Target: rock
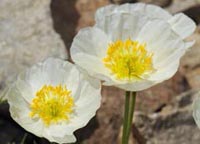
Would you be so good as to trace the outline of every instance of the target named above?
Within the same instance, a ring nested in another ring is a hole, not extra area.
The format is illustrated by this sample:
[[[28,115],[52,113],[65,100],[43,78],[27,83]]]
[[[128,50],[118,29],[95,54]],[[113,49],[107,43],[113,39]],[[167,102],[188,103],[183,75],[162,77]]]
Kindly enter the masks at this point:
[[[181,62],[181,66],[183,66],[185,71],[188,71],[193,70],[199,66],[200,64],[200,59],[199,55],[200,51],[200,25],[199,25],[196,30],[194,34],[192,36],[191,35],[189,39],[191,40],[195,40],[195,43],[193,47],[191,47],[183,57],[182,61]]]
[[[0,71],[0,87],[1,91],[0,94],[2,94],[2,90],[5,90],[5,87],[11,82],[12,82],[16,74],[35,63],[39,61],[43,60],[47,57],[52,56],[66,58],[66,52],[65,47],[59,36],[53,29],[53,25],[51,16],[50,11],[50,0],[42,0],[38,1],[26,0],[1,0],[0,3],[0,66],[1,64]]]
[[[111,3],[117,4],[130,3],[134,3],[138,1],[136,0],[109,0],[111,1]]]
[[[79,19],[77,28],[76,29],[77,31],[81,28],[94,25],[94,18],[96,10],[101,7],[106,5],[110,4],[110,1],[108,0],[97,0],[93,1],[89,0],[77,0],[76,7],[77,10],[80,15],[80,19]]]
[[[159,5],[157,6],[165,7],[169,6],[172,2],[172,0],[138,0],[138,2],[142,2],[150,4]]]
[[[158,143],[167,144],[175,144],[179,143],[184,144],[198,144],[200,140],[200,131],[194,121],[192,115],[192,105],[193,101],[196,96],[197,92],[196,90],[190,90],[178,96],[169,104],[162,109],[162,111],[157,113],[153,113],[148,115],[142,113],[138,113],[135,115],[135,119],[134,121],[136,125],[147,140],[147,144],[154,144]]]
[[[77,131],[77,135],[79,140],[78,143],[97,144],[117,144],[118,140],[118,135],[121,127],[124,99],[124,91],[116,88],[114,87],[103,87],[102,92],[102,101],[101,106],[97,113],[96,117],[90,121],[86,127]],[[96,125],[93,124],[95,123]]]
[[[163,107],[172,100],[174,96],[180,94],[185,91],[189,89],[188,83],[187,82],[184,76],[181,72],[178,71],[172,78],[166,81],[156,85],[146,90],[139,92],[138,91],[137,102],[137,109],[146,113],[158,112]]]
[[[200,13],[199,15],[200,11],[200,2],[199,0],[199,4],[189,8],[182,12],[184,13],[191,18],[198,24],[200,24]]]
[[[186,54],[182,59],[181,64],[181,73],[185,76],[188,83],[191,88],[200,88],[200,83],[199,79],[200,71],[200,56],[199,58],[200,50],[200,26],[198,26],[196,32],[188,39],[192,39],[196,41],[195,42],[194,46],[189,49]]]
[[[188,73],[186,73],[186,77],[190,86],[193,88],[197,88],[196,89],[200,88],[200,67],[197,68],[192,71]]]
[[[172,0],[172,2],[166,9],[170,12],[174,14],[175,13],[185,11],[187,9],[197,5],[200,4],[200,1],[196,0]]]
[[[124,91],[116,88],[114,87],[103,87],[102,94],[103,95],[102,100],[101,106],[97,114],[97,118],[98,120],[99,126],[92,135],[87,141],[86,143],[89,144],[103,144],[101,143],[108,144],[116,144],[117,142],[117,137],[120,130],[121,125],[122,121],[122,117],[124,100]]]
[[[76,7],[76,1],[74,0],[51,0],[51,13],[53,20],[54,25],[54,29],[59,33],[67,48],[69,55],[69,49],[72,41],[76,33],[76,29],[78,21],[80,17],[80,15],[77,10]]]

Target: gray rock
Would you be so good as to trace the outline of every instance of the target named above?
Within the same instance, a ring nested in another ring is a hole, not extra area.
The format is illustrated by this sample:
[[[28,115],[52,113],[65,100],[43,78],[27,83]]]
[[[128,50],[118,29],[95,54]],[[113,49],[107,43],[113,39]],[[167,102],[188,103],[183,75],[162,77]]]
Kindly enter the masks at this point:
[[[67,54],[66,55],[65,47],[60,37],[53,29],[53,24],[50,11],[50,0],[13,0],[1,0],[0,3],[0,91],[0,95],[2,94],[8,84],[13,81],[14,77],[21,71],[35,63],[41,61],[50,56],[66,58]]]
[[[184,93],[178,96],[169,104],[160,111],[160,112],[147,115],[141,113],[137,113],[136,115],[135,122],[136,125],[147,140],[147,144],[199,144],[200,138],[200,130],[195,123],[193,118],[192,115],[192,105],[193,101],[196,96],[197,90],[191,90],[189,91]]]
[[[197,5],[200,4],[200,1],[198,0],[172,0],[172,2],[169,7],[166,8],[169,12],[174,13],[185,11],[187,9]]]

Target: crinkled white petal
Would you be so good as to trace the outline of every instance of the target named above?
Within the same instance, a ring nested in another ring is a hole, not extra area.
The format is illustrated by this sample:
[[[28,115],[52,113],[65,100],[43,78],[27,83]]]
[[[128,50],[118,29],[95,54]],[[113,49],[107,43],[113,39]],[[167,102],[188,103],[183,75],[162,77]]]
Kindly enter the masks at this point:
[[[100,107],[101,97],[100,93],[101,89],[101,85],[99,80],[91,78],[85,74],[83,75],[81,74],[80,82],[80,86],[81,88],[79,97],[76,99],[75,104],[75,112],[70,119],[70,122],[68,123],[62,123],[59,125],[53,125],[45,129],[47,135],[50,135],[56,137],[67,135],[73,135],[73,132],[78,129],[85,126],[89,121],[96,113],[96,110]],[[59,131],[59,133],[55,133],[55,131]]]
[[[140,91],[148,88],[156,84],[156,82],[148,80],[139,80],[141,81],[137,81],[130,83],[122,83],[122,84],[111,81],[107,82],[104,82],[103,85],[110,86],[115,86],[119,88],[123,89],[127,91]]]
[[[94,117],[96,113],[96,110],[100,107],[101,101],[101,94],[100,96],[101,91],[100,86],[101,88],[101,84],[99,81],[92,78],[85,74],[86,75],[82,75],[81,86],[82,87],[79,99],[75,102],[76,108],[77,106],[73,120],[71,124],[75,126],[75,127],[80,126],[78,127],[83,127],[88,123],[90,119],[88,118]]]
[[[171,25],[166,22],[162,20],[153,20],[155,21],[150,21],[145,25],[144,26],[140,32],[137,39],[138,40],[147,44],[147,49],[154,54],[153,57],[153,65],[156,70],[153,74],[152,73],[148,79],[148,80],[161,82],[173,76],[177,70],[179,65],[179,62],[181,58],[186,51],[193,43],[194,42],[184,42],[179,35],[176,34],[171,27]]]
[[[111,15],[107,16],[103,19],[106,19],[103,21],[102,19],[101,23],[96,23],[96,27],[100,28],[108,34],[109,38],[113,41],[120,40],[124,40],[129,38],[133,38],[134,39],[137,35],[139,31],[143,24],[146,20],[146,17],[138,18],[141,17],[137,14],[136,13],[131,15],[130,13],[112,13]]]
[[[109,71],[106,68],[103,63],[102,59],[101,59],[98,57],[93,56],[82,53],[79,54],[76,54],[75,59],[73,59],[77,65],[78,64],[81,67],[85,69],[89,74],[96,77],[101,78],[104,80],[108,80],[107,76],[108,78],[110,75]]]
[[[43,124],[40,122],[42,121],[30,119],[29,114],[30,110],[29,107],[29,103],[23,98],[22,94],[23,94],[22,90],[20,90],[18,89],[16,84],[9,89],[8,94],[8,102],[10,106],[10,112],[13,119],[18,123],[25,129],[33,133],[38,136],[42,136],[43,128]],[[37,130],[36,128],[37,126]]]
[[[199,98],[200,93],[198,93],[197,95],[196,93],[196,98],[194,99],[193,106],[193,117],[195,121],[199,128],[200,128],[200,96]]]
[[[55,59],[49,58],[44,62],[43,67],[45,74],[46,75],[48,76],[49,84],[54,85],[56,85],[63,84],[67,86],[67,89],[70,89],[72,92],[73,97],[74,95],[75,100],[77,96],[80,90],[79,91],[80,76],[79,72],[76,67],[72,64],[68,62],[63,62],[63,61],[59,59]]]
[[[67,140],[67,143],[72,143],[76,142],[76,137],[73,135],[66,135],[62,137],[51,137],[53,138],[52,141],[53,142],[62,143],[66,143]]]
[[[118,7],[118,5],[112,4],[108,5],[107,5],[98,9],[97,10],[95,14],[95,18],[96,22],[97,23],[101,22],[102,19],[108,15],[109,15],[114,12],[118,12],[116,10]]]
[[[47,130],[47,128],[44,130],[43,137],[48,138],[48,139],[50,142],[63,143],[72,143],[76,142],[76,138],[75,138],[74,134],[69,134],[71,135],[66,134],[66,130],[70,131],[69,130],[64,128],[69,128],[64,125],[62,127],[62,125],[58,127],[51,127],[51,130],[49,127]]]
[[[86,53],[86,54],[98,57],[102,57],[101,58],[105,56],[108,44],[111,42],[105,33],[101,30],[97,28],[91,27],[86,27],[88,28],[81,29],[75,37],[72,44],[71,49],[71,55],[74,60],[76,60],[76,54],[82,53]]]
[[[140,16],[146,16],[150,19],[159,19],[166,20],[171,18],[172,16],[169,12],[163,9],[158,6],[150,4],[140,3],[130,4],[126,3],[126,4],[121,5],[117,8],[120,12],[124,12],[133,14],[135,13],[139,13]]]
[[[171,26],[174,31],[175,32],[183,39],[184,39],[192,34],[196,28],[196,25],[193,20],[184,14],[182,13],[180,13],[175,15],[167,22],[169,22]]]
[[[101,77],[103,76],[101,75],[109,75],[109,72],[105,67],[102,60],[105,56],[106,54],[107,48],[110,42],[109,38],[106,36],[104,32],[97,28],[86,28],[84,29],[79,31],[79,32],[75,38],[74,38],[71,49],[71,56],[74,62],[86,70],[92,75],[94,76],[95,75]]]
[[[85,75],[80,73],[78,69],[74,65],[67,62],[59,59],[49,58],[49,59],[32,67],[26,71],[20,74],[17,80],[9,90],[7,94],[8,98],[8,102],[10,106],[10,112],[13,119],[18,123],[25,129],[30,132],[40,137],[46,137],[50,142],[65,143],[69,143],[77,141],[74,135],[73,136],[74,131],[86,125],[88,122],[95,114],[100,105],[101,96],[100,94],[101,86],[99,80],[95,80]],[[67,86],[67,89],[71,90],[75,101],[74,113],[71,118],[69,122],[63,122],[56,124],[46,126],[40,118],[30,118],[29,114],[31,110],[30,109],[30,104],[35,95],[35,92],[40,89],[42,85],[50,85],[48,84],[55,85],[61,84]],[[35,84],[41,85],[36,87]]]
[[[16,82],[16,87],[21,94],[23,98],[24,98],[27,103],[31,103],[31,102],[34,97],[35,96],[33,91],[31,87],[28,82],[24,81],[22,78],[23,73],[21,73],[18,77],[18,78]],[[24,91],[21,91],[22,90]]]
[[[163,81],[168,79],[174,75],[178,68],[180,59],[187,50],[190,47],[194,44],[193,40],[188,42],[184,40],[194,31],[195,25],[193,21],[189,18],[183,14],[178,14],[172,17],[168,12],[161,8],[156,6],[139,3],[136,4],[126,4],[118,6],[116,5],[112,5],[106,6],[97,10],[95,17],[96,23],[94,27],[100,29],[105,32],[107,36],[101,34],[101,37],[104,37],[102,43],[105,43],[105,38],[113,42],[116,40],[124,40],[128,39],[137,40],[142,43],[146,43],[148,51],[153,53],[153,66],[156,70],[151,74],[144,80],[128,82],[124,81],[117,80],[114,76],[110,74],[108,70],[100,59],[95,54],[91,54],[92,49],[96,51],[98,49],[91,47],[91,42],[92,44],[96,41],[89,41],[91,36],[86,41],[84,35],[78,34],[80,36],[78,40],[75,38],[73,43],[75,43],[81,39],[84,39],[84,47],[78,46],[83,50],[78,50],[75,58],[72,52],[72,58],[78,65],[86,70],[93,76],[100,79],[105,81],[103,85],[113,85],[122,88],[126,90],[136,91],[145,89]],[[107,50],[107,44],[98,52],[105,54],[105,47]],[[71,50],[76,49],[72,46]],[[99,38],[96,42],[99,43]],[[84,50],[84,52],[82,53],[79,52]],[[93,33],[88,31],[87,33]]]
[[[157,6],[149,4],[139,3],[134,3],[136,4],[132,4],[114,5],[110,5],[100,8],[96,11],[95,17],[96,23],[101,23],[102,21],[107,16],[108,16],[113,13],[129,13],[133,14],[138,13],[138,15],[142,16],[146,16],[150,18],[151,19],[163,19],[167,20],[171,18],[172,17],[170,13]]]
[[[137,38],[137,40],[141,42],[142,43],[146,43],[147,47],[147,50],[153,53],[153,59],[155,68],[159,68],[160,64],[161,66],[164,60],[165,62],[167,58],[172,54],[178,50],[180,50],[184,49],[184,41],[176,34],[175,34],[171,28],[171,27],[167,22],[160,20],[153,20],[155,21],[150,21],[145,25],[144,26],[140,32]]]
[[[78,87],[77,83],[79,83],[79,73],[75,67],[72,64],[68,63],[63,63],[63,61],[58,59],[49,58],[42,64],[43,63],[39,63],[35,65],[29,69],[24,73],[21,73],[18,78],[18,81],[16,82],[21,83],[17,86],[26,87],[27,87],[27,91],[29,87],[27,86],[31,86],[32,94],[31,96],[28,96],[29,100],[33,100],[32,99],[38,90],[39,90],[45,85],[53,85],[66,84],[68,89],[69,89],[72,91],[72,95],[76,96],[75,92],[77,92]],[[26,98],[26,95],[22,95],[25,96]],[[70,75],[71,77],[68,76]],[[24,83],[23,81],[24,79]]]
[[[24,80],[24,82],[28,83],[29,87],[30,86],[34,96],[35,94],[35,92],[39,90],[43,85],[49,83],[48,81],[48,77],[43,71],[41,68],[41,63],[37,64],[32,67],[26,71],[20,74],[18,78],[19,79]]]
[[[136,3],[138,4],[126,4],[118,6],[114,5],[108,6],[106,6],[97,10],[95,17],[96,21],[96,25],[95,26],[101,29],[106,32],[113,41],[120,39],[123,40],[129,38],[135,39],[135,38],[140,30],[143,26],[143,25],[149,21],[156,19],[161,19],[167,21],[171,16],[169,13],[159,7],[152,5],[148,5],[140,3]]]

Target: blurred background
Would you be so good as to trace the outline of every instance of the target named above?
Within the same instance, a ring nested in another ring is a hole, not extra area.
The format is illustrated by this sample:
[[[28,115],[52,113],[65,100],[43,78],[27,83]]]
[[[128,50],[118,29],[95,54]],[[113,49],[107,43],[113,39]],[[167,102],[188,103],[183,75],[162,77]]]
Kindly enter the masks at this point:
[[[192,117],[192,102],[197,93],[200,88],[200,0],[0,0],[0,95],[4,96],[8,86],[15,78],[18,73],[31,65],[44,59],[50,56],[54,56],[63,58],[70,59],[69,50],[73,38],[80,28],[94,25],[94,15],[96,10],[100,7],[113,3],[117,4],[141,2],[149,3],[161,6],[168,11],[173,14],[180,12],[184,13],[193,19],[197,23],[197,28],[195,32],[189,39],[195,39],[196,43],[187,53],[182,59],[180,69],[173,78],[148,90],[138,93],[136,109],[132,136],[129,144],[200,144],[200,129],[198,129]],[[103,95],[102,104],[96,116],[89,123],[86,127],[75,132],[79,140],[76,144],[118,144],[120,137],[124,99],[124,91],[111,87],[103,87],[102,93]],[[7,102],[0,104],[0,144],[49,144],[47,140],[39,138],[25,131],[12,120],[9,115]]]

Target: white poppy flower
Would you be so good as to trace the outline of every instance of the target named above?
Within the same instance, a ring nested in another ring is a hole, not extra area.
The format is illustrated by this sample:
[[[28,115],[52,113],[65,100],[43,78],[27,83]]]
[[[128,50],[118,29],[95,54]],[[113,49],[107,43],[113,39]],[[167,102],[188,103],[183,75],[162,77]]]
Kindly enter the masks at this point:
[[[26,130],[40,137],[44,137],[52,142],[63,143],[68,143],[75,142],[76,139],[73,132],[78,129],[85,126],[91,118],[95,115],[96,111],[100,106],[100,102],[101,98],[100,91],[101,86],[99,81],[90,78],[80,73],[76,67],[68,62],[52,58],[47,59],[47,60],[32,67],[23,73],[19,75],[16,81],[9,90],[7,94],[8,100],[10,107],[10,112],[13,119]]]
[[[139,3],[134,4],[125,4],[120,6],[116,5],[111,5],[98,9],[95,16],[96,22],[96,26],[81,29],[74,39],[71,49],[71,54],[72,58],[76,64],[88,71],[89,74],[104,81],[104,85],[111,85],[130,91],[139,91],[150,87],[156,84],[168,79],[174,75],[178,68],[180,59],[184,54],[188,48],[194,44],[194,41],[187,41],[184,39],[193,33],[196,27],[195,23],[188,17],[182,13],[177,14],[173,16],[166,11],[157,6]]]

